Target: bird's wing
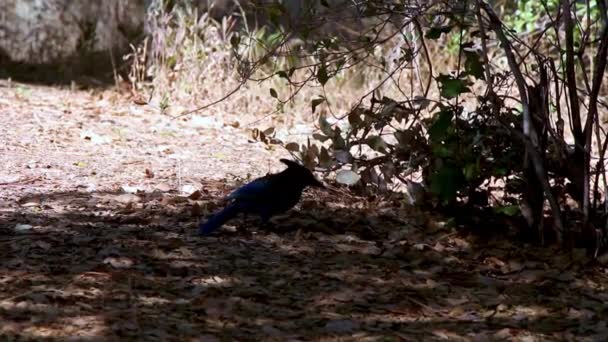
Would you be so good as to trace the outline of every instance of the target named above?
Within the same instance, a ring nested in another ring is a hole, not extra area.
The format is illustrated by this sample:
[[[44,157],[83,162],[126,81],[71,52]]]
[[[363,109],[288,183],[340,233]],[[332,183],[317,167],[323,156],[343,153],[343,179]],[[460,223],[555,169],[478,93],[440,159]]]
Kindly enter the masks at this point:
[[[263,177],[255,180],[240,187],[231,193],[226,199],[232,200],[241,199],[254,199],[263,197],[267,196],[270,189],[270,183],[269,178]]]

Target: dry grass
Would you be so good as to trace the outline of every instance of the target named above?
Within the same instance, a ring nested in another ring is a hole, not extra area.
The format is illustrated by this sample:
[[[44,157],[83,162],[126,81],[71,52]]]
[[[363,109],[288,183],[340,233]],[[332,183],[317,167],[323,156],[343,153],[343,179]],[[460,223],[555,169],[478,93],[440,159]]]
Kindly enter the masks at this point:
[[[344,70],[328,81],[323,87],[316,82],[309,82],[301,89],[296,89],[285,80],[275,76],[268,78],[269,74],[291,63],[306,63],[301,60],[297,62],[289,58],[274,58],[271,67],[260,68],[255,77],[268,79],[262,82],[248,81],[242,82],[236,68],[238,64],[232,52],[230,40],[234,32],[233,28],[234,18],[225,18],[219,23],[204,13],[201,17],[195,12],[186,9],[169,14],[161,21],[173,23],[155,28],[151,51],[158,51],[149,55],[148,74],[154,78],[148,86],[147,92],[152,94],[152,104],[173,117],[225,98],[215,105],[196,112],[194,115],[209,116],[218,116],[230,123],[236,122],[248,128],[259,127],[274,127],[287,129],[295,134],[306,126],[308,131],[319,113],[336,118],[341,117],[374,89],[379,86],[377,95],[390,97],[398,100],[423,94],[423,89],[428,85],[429,71],[426,58],[420,53],[411,64],[412,67],[396,73],[386,80],[388,72],[397,67],[391,60],[398,58],[402,48],[407,44],[403,38],[397,37],[389,44],[377,49],[362,63]],[[254,59],[264,54],[264,41],[270,34],[265,31],[246,27],[241,35],[242,46],[249,51],[239,51]],[[327,101],[317,108],[316,115],[311,114],[311,100],[323,96]],[[312,71],[308,68],[297,71],[292,78],[302,80],[308,77]],[[446,64],[442,61],[434,66],[434,74],[447,71]],[[269,94],[271,88],[276,90],[279,99],[288,100],[283,106]],[[436,87],[431,87],[431,96],[438,95]],[[386,56],[388,63],[382,67],[380,60]],[[436,46],[433,51],[439,51],[442,47]],[[413,47],[421,52],[421,46]]]

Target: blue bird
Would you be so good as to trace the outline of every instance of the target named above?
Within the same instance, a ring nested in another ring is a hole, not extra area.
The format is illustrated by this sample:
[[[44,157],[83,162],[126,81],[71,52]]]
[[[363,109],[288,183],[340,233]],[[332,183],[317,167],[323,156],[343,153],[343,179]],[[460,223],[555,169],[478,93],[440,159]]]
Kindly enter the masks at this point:
[[[231,201],[229,205],[220,211],[212,215],[206,222],[199,225],[199,235],[209,235],[229,220],[241,213],[258,215],[265,224],[273,216],[285,212],[293,207],[299,202],[303,190],[308,186],[324,188],[323,184],[317,180],[310,170],[294,161],[283,159],[279,160],[288,168],[279,173],[264,176],[242,186],[230,194],[226,199]]]

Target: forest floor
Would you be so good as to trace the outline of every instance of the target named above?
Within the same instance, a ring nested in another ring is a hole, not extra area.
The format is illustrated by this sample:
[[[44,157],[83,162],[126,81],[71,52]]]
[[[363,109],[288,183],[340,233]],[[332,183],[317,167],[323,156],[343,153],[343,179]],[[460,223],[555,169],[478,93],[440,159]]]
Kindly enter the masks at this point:
[[[174,120],[111,91],[82,91],[26,85],[0,83],[0,334],[4,339],[63,340],[68,338],[93,340],[256,341],[354,340],[409,341],[427,340],[608,341],[608,271],[586,257],[583,250],[565,254],[556,250],[518,244],[503,238],[482,238],[456,231],[451,220],[427,211],[404,206],[399,196],[371,199],[356,197],[344,189],[308,192],[299,207],[276,220],[276,231],[265,231],[251,221],[235,220],[212,238],[196,236],[197,220],[222,205],[220,200],[237,183],[282,168],[277,159],[288,154],[251,141],[244,124],[255,117],[191,117]]]

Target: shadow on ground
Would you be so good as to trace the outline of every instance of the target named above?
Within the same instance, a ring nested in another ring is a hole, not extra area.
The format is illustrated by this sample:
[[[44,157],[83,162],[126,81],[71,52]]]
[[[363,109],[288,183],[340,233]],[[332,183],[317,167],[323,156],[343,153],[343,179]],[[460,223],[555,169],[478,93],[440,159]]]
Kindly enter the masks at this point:
[[[217,236],[203,238],[196,236],[196,212],[207,213],[216,207],[217,193],[205,193],[196,201],[166,193],[121,194],[77,191],[28,195],[15,201],[6,199],[0,212],[0,323],[0,334],[13,338],[52,339],[96,337],[155,340],[181,340],[202,336],[206,340],[308,340],[331,339],[362,340],[422,340],[519,339],[527,336],[551,340],[606,337],[607,297],[597,271],[573,267],[556,271],[541,256],[533,261],[530,250],[520,252],[496,241],[490,246],[475,245],[446,226],[430,224],[418,211],[399,216],[400,208],[380,209],[362,201],[345,204],[343,199],[307,197],[299,210],[276,220],[276,231],[263,231],[249,221],[238,220],[233,224],[246,230],[223,229]]]

